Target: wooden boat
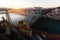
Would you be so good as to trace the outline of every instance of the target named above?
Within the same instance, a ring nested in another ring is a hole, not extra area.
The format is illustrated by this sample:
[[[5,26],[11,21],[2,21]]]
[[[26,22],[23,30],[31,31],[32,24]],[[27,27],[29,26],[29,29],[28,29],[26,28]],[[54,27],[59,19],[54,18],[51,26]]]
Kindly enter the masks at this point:
[[[51,39],[56,40],[60,40],[60,20],[56,20],[48,18],[38,18],[40,19],[36,20],[37,21],[31,24],[31,28],[35,30],[34,31],[38,32],[36,33],[44,33],[44,35],[48,38],[46,39],[50,39],[53,40]],[[42,32],[42,31],[43,31],[44,32]]]

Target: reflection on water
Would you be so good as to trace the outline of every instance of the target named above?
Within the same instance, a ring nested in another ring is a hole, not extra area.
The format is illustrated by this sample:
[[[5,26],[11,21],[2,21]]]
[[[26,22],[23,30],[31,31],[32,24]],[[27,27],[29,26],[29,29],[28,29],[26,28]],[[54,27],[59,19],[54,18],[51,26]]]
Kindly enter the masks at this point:
[[[20,15],[13,13],[14,14],[10,13],[10,16],[12,23],[17,24],[18,21],[23,20],[24,20],[25,16],[24,15]],[[6,20],[6,14],[0,14],[0,21],[2,21],[2,17],[4,17]]]

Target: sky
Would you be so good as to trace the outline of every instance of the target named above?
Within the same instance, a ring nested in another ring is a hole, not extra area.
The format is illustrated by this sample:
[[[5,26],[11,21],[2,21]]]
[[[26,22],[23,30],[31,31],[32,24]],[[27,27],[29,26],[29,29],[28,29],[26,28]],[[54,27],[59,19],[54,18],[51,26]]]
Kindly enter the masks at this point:
[[[44,8],[55,7],[60,6],[60,0],[0,0],[0,7],[13,8],[21,8],[34,7],[46,7]]]

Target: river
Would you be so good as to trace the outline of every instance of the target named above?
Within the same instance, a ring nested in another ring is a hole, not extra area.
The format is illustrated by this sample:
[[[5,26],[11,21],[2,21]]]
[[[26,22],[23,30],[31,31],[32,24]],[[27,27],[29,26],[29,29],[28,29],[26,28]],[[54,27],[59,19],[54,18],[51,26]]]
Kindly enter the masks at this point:
[[[24,15],[20,15],[15,13],[9,13],[11,20],[12,23],[16,25],[18,22],[25,19],[25,16]],[[3,16],[6,20],[6,14],[0,14],[0,21],[2,21],[2,18]]]

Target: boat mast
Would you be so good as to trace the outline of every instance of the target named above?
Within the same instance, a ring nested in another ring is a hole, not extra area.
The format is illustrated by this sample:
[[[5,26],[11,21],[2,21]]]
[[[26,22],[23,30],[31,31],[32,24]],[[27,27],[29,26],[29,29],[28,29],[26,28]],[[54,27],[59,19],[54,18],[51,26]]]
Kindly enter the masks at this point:
[[[10,23],[10,16],[8,12],[8,9],[6,9],[6,18],[9,23]]]

